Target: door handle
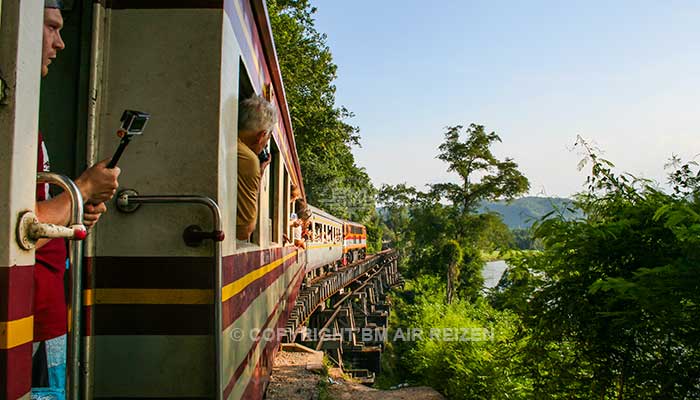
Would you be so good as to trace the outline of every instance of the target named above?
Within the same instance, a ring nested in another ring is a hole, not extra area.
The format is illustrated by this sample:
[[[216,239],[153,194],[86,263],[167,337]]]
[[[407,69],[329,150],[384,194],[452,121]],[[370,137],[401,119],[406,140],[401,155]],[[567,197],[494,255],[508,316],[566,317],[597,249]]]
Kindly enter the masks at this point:
[[[34,248],[39,239],[47,239],[62,238],[70,240],[81,240],[85,239],[87,235],[87,231],[84,225],[80,224],[75,224],[68,226],[62,226],[54,224],[41,223],[34,212],[30,211],[25,211],[20,216],[17,229],[17,238],[19,246],[25,250],[30,250]]]
[[[58,174],[47,172],[41,172],[37,174],[37,183],[48,183],[57,185],[63,188],[69,194],[71,205],[71,221],[69,226],[62,226],[53,224],[41,223],[34,212],[30,211],[25,211],[20,215],[17,227],[17,241],[20,247],[25,250],[31,250],[36,246],[36,242],[40,239],[64,238],[70,240],[81,240],[85,239],[87,235],[87,231],[85,227],[82,223],[83,215],[83,200],[80,191],[73,181],[66,177]]]

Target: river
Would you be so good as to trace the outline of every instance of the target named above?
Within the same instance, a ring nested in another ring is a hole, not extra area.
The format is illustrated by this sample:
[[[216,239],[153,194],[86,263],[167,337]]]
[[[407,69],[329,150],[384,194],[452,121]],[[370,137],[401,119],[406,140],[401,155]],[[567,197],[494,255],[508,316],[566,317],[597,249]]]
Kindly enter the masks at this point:
[[[502,260],[498,260],[500,261],[487,262],[482,272],[484,279],[484,287],[488,289],[497,286],[500,279],[507,266],[506,262]]]

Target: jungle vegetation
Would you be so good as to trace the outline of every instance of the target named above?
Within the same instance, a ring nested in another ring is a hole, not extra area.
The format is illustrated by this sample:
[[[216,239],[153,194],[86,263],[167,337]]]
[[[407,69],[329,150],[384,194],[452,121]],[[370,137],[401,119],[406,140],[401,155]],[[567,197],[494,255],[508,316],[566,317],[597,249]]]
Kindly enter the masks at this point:
[[[294,129],[309,202],[339,216],[366,223],[375,251],[385,239],[402,254],[401,271],[408,283],[393,293],[389,338],[399,329],[465,329],[469,332],[489,332],[485,337],[470,335],[468,340],[426,335],[415,341],[388,341],[379,384],[387,387],[401,382],[433,386],[451,399],[700,399],[700,270],[700,175],[697,164],[673,158],[667,167],[669,179],[665,187],[618,171],[582,140],[576,144],[585,154],[582,167],[591,168],[586,189],[571,201],[562,201],[545,213],[539,212],[518,230],[508,229],[498,209],[483,207],[518,197],[529,190],[528,180],[520,173],[514,160],[496,158],[489,149],[501,138],[477,124],[448,127],[437,155],[455,175],[455,180],[431,186],[426,192],[403,184],[373,188],[365,170],[357,166],[350,150],[359,143],[359,129],[347,122],[353,113],[336,103],[333,82],[337,71],[324,35],[316,30],[313,19],[315,10],[308,0],[268,0],[268,7]],[[482,253],[515,248],[539,248],[539,251],[509,252],[509,268],[494,291],[483,291]]]
[[[438,213],[426,220],[424,208],[408,202],[392,215],[401,223],[401,234],[396,235],[406,253],[404,271],[413,278],[395,294],[392,329],[420,328],[424,333],[436,328],[482,328],[490,330],[489,340],[445,340],[439,337],[425,337],[413,342],[397,341],[389,343],[382,383],[387,386],[403,381],[435,387],[452,399],[694,399],[700,397],[700,309],[700,173],[697,164],[673,158],[668,165],[668,183],[665,190],[653,182],[615,171],[614,166],[580,138],[576,145],[586,153],[582,164],[591,168],[586,190],[575,197],[570,210],[554,211],[533,224],[534,238],[542,243],[542,251],[511,253],[508,269],[495,290],[488,292],[478,290],[477,279],[463,276],[479,273],[476,250],[463,246],[461,271],[449,271],[456,258],[445,257],[443,251],[455,252],[453,243],[436,250],[425,250],[421,229],[442,229]],[[457,274],[457,287],[452,289],[450,281]],[[577,218],[570,218],[575,209],[582,211]]]

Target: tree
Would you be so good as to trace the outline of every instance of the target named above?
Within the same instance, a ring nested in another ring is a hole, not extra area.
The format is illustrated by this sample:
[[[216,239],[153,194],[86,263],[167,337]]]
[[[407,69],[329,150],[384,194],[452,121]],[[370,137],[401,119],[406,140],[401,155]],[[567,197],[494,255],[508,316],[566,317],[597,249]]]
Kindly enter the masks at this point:
[[[499,216],[492,214],[476,214],[477,208],[482,200],[509,199],[528,190],[529,186],[528,180],[517,169],[517,164],[510,158],[500,161],[493,156],[490,146],[501,139],[494,132],[486,134],[482,125],[471,124],[465,132],[467,136],[465,142],[460,141],[461,126],[448,128],[444,141],[439,147],[439,158],[447,163],[449,171],[455,171],[463,182],[459,185],[452,183],[433,184],[430,191],[422,192],[404,184],[394,186],[384,185],[379,192],[377,200],[383,207],[383,214],[388,227],[394,231],[404,255],[409,256],[407,275],[412,276],[423,273],[440,273],[444,266],[440,264],[440,249],[451,240],[456,241],[464,253],[472,256],[464,258],[470,267],[470,272],[460,274],[466,282],[464,293],[470,298],[478,296],[479,288],[472,290],[481,280],[479,251],[513,248],[514,238]],[[443,202],[444,198],[451,200],[450,205]],[[474,176],[482,176],[478,180]]]
[[[446,295],[446,300],[447,304],[453,303],[452,302],[456,292],[456,286],[458,285],[459,273],[459,267],[462,262],[462,249],[458,242],[454,240],[449,240],[441,247],[439,263],[446,267],[447,286]]]
[[[381,211],[382,217],[388,228],[392,230],[396,241],[395,245],[402,245],[404,238],[403,234],[409,230],[410,217],[409,212],[411,205],[414,201],[416,194],[416,189],[405,184],[400,184],[395,186],[384,184],[380,188],[377,194],[377,201],[381,206]]]
[[[482,200],[512,199],[516,196],[526,193],[529,189],[529,181],[517,170],[518,166],[510,157],[500,161],[492,153],[490,147],[496,142],[501,142],[500,137],[494,132],[486,133],[483,125],[477,125],[472,123],[465,131],[461,125],[448,127],[445,136],[445,140],[439,147],[440,153],[437,157],[448,164],[447,170],[458,174],[461,184],[445,183],[433,185],[432,189],[442,197],[449,199],[455,207],[459,207],[463,213],[473,213]],[[459,141],[462,134],[466,135],[465,141]]]

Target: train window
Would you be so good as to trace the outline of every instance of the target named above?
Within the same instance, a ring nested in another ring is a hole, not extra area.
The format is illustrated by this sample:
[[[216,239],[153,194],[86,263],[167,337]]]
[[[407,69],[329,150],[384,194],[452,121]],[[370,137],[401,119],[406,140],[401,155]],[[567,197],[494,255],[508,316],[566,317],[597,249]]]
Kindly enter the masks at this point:
[[[238,93],[239,101],[251,97],[255,92],[248,73],[242,58],[239,61],[239,82]],[[261,199],[262,195],[260,194],[257,198],[257,215],[256,226],[247,243],[259,244],[261,243],[260,230],[261,214],[260,216],[261,204]],[[260,191],[261,194],[263,189],[261,186]],[[265,185],[262,181],[260,186]],[[245,242],[239,242],[241,243],[245,245]]]
[[[251,97],[255,92],[250,78],[242,58],[239,58],[239,99],[245,99]]]
[[[270,140],[269,149],[271,156],[271,161],[268,166],[269,172],[269,179],[268,192],[269,196],[268,211],[268,238],[270,243],[277,243],[281,242],[280,235],[280,222],[279,213],[280,209],[279,188],[279,175],[280,173],[279,168],[280,166],[279,151],[274,139]]]
[[[282,165],[282,170],[283,192],[283,199],[282,197],[283,204],[282,217],[283,221],[282,226],[282,232],[287,235],[287,237],[291,239],[292,237],[290,230],[289,222],[290,218],[290,188],[289,175],[286,170],[284,162]]]
[[[261,242],[260,222],[261,218],[260,217],[260,213],[258,213],[258,217],[256,222],[256,226],[251,236],[250,241],[252,243],[259,245]],[[257,205],[257,209],[260,210],[261,208],[261,197],[263,196],[258,196]]]

